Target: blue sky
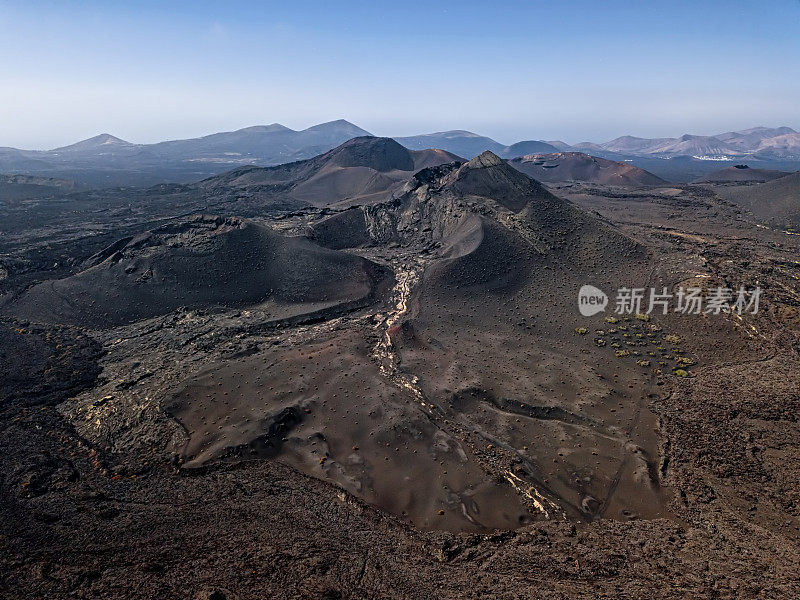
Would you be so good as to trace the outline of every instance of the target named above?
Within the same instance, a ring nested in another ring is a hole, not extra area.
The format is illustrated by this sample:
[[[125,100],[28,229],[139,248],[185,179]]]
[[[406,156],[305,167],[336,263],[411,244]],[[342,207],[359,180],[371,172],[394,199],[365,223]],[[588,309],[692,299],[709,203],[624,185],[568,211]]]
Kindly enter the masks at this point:
[[[277,121],[295,129],[343,117],[378,135],[405,135],[456,128],[476,131],[507,143],[523,139],[606,140],[626,133],[648,137],[714,133],[760,125],[800,127],[800,0],[659,2],[595,0],[417,2],[243,2],[165,1],[0,1],[0,146],[47,149],[106,131],[137,143],[187,137]]]

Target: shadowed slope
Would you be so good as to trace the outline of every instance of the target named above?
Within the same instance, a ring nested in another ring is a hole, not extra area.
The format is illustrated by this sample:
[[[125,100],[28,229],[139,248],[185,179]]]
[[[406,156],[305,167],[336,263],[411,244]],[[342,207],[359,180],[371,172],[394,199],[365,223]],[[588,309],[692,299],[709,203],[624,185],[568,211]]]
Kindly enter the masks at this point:
[[[786,227],[795,227],[800,226],[800,171],[756,186],[733,187],[726,187],[718,189],[718,193],[727,199],[750,213],[758,219]]]
[[[45,322],[59,322],[102,327],[117,325],[168,313],[179,307],[245,306],[269,301],[279,307],[308,306],[305,312],[368,299],[382,273],[377,266],[364,259],[321,248],[303,238],[285,237],[261,226],[234,218],[196,217],[157,229],[132,239],[124,239],[94,257],[94,265],[71,277],[36,285],[6,307],[6,311],[17,316]],[[292,314],[299,309],[287,309]]]

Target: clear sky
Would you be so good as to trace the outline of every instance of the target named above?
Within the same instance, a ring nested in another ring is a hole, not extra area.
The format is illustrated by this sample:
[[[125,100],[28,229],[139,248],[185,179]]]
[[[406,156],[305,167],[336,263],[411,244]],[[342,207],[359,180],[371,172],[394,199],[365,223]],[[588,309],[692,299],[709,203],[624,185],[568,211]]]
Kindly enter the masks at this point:
[[[0,0],[0,145],[37,149],[59,146],[105,131],[137,143],[188,137],[275,121],[296,129],[342,117],[378,135],[404,135],[458,128],[476,131],[508,144],[521,139],[560,139],[572,143],[585,140],[604,141],[625,133],[648,137],[714,133],[759,125],[800,127],[800,0],[659,0],[395,1],[389,2],[303,1],[79,1]]]

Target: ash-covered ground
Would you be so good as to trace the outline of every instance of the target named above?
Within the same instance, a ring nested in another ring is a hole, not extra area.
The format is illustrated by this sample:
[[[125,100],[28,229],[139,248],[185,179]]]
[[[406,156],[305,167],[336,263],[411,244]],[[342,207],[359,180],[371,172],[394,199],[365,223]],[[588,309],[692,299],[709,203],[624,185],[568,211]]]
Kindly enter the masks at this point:
[[[756,222],[709,186],[617,187],[580,183],[543,186],[488,153],[465,163],[447,155],[400,184],[397,164],[409,162],[384,143],[373,171],[393,173],[383,194],[367,167],[347,161],[291,167],[316,181],[313,202],[280,203],[281,194],[309,187],[305,180],[266,189],[249,170],[245,190],[213,184],[155,192],[122,211],[122,191],[86,216],[87,194],[31,206],[47,215],[37,226],[21,223],[3,243],[0,398],[1,590],[9,598],[507,597],[512,598],[792,598],[800,594],[800,463],[796,457],[800,370],[800,237]],[[761,287],[759,314],[660,315],[579,315],[576,296],[585,283],[612,293],[620,287]],[[348,184],[334,202],[319,203],[319,174]],[[10,219],[28,212],[6,207]]]

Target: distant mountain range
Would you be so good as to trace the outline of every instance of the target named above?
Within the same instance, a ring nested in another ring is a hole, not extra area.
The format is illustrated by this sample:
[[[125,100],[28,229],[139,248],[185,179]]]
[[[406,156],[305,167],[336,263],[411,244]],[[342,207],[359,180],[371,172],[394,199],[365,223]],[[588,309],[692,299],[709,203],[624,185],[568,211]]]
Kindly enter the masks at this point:
[[[686,134],[678,138],[642,138],[625,136],[600,144],[588,142],[576,144],[574,147],[585,152],[602,153],[611,153],[630,156],[650,156],[668,158],[678,156],[690,156],[701,159],[708,159],[728,157],[754,156],[763,158],[800,159],[800,134],[789,127],[770,128],[757,127],[741,131],[729,132],[712,136],[702,136]]]
[[[371,134],[346,121],[339,120],[296,131],[278,124],[250,127],[231,132],[218,133],[194,139],[168,141],[152,144],[134,144],[105,133],[71,145],[47,151],[29,151],[10,148],[0,148],[0,173],[20,173],[66,177],[97,186],[150,185],[167,182],[187,182],[194,181],[244,165],[257,165],[266,166],[287,163],[312,157],[327,151],[352,138]]]
[[[271,166],[307,159],[323,153],[353,138],[372,135],[346,120],[337,120],[296,131],[279,124],[257,126],[190,139],[167,141],[151,144],[134,144],[106,133],[67,146],[46,151],[34,151],[0,147],[0,174],[20,174],[71,179],[83,185],[106,187],[131,185],[142,186],[168,182],[182,183],[195,181],[245,165]],[[585,142],[573,145],[560,141],[527,140],[510,145],[467,131],[457,130],[393,138],[410,150],[440,149],[470,160],[486,150],[507,159],[536,154],[551,154],[561,152],[579,152],[613,160],[631,162],[667,179],[687,181],[718,169],[714,161],[753,161],[761,167],[795,170],[800,166],[800,134],[788,127],[756,128],[710,136],[685,135],[678,138],[642,138],[626,136],[602,143]],[[680,159],[684,161],[667,165],[662,159]],[[687,174],[676,178],[674,172]]]

